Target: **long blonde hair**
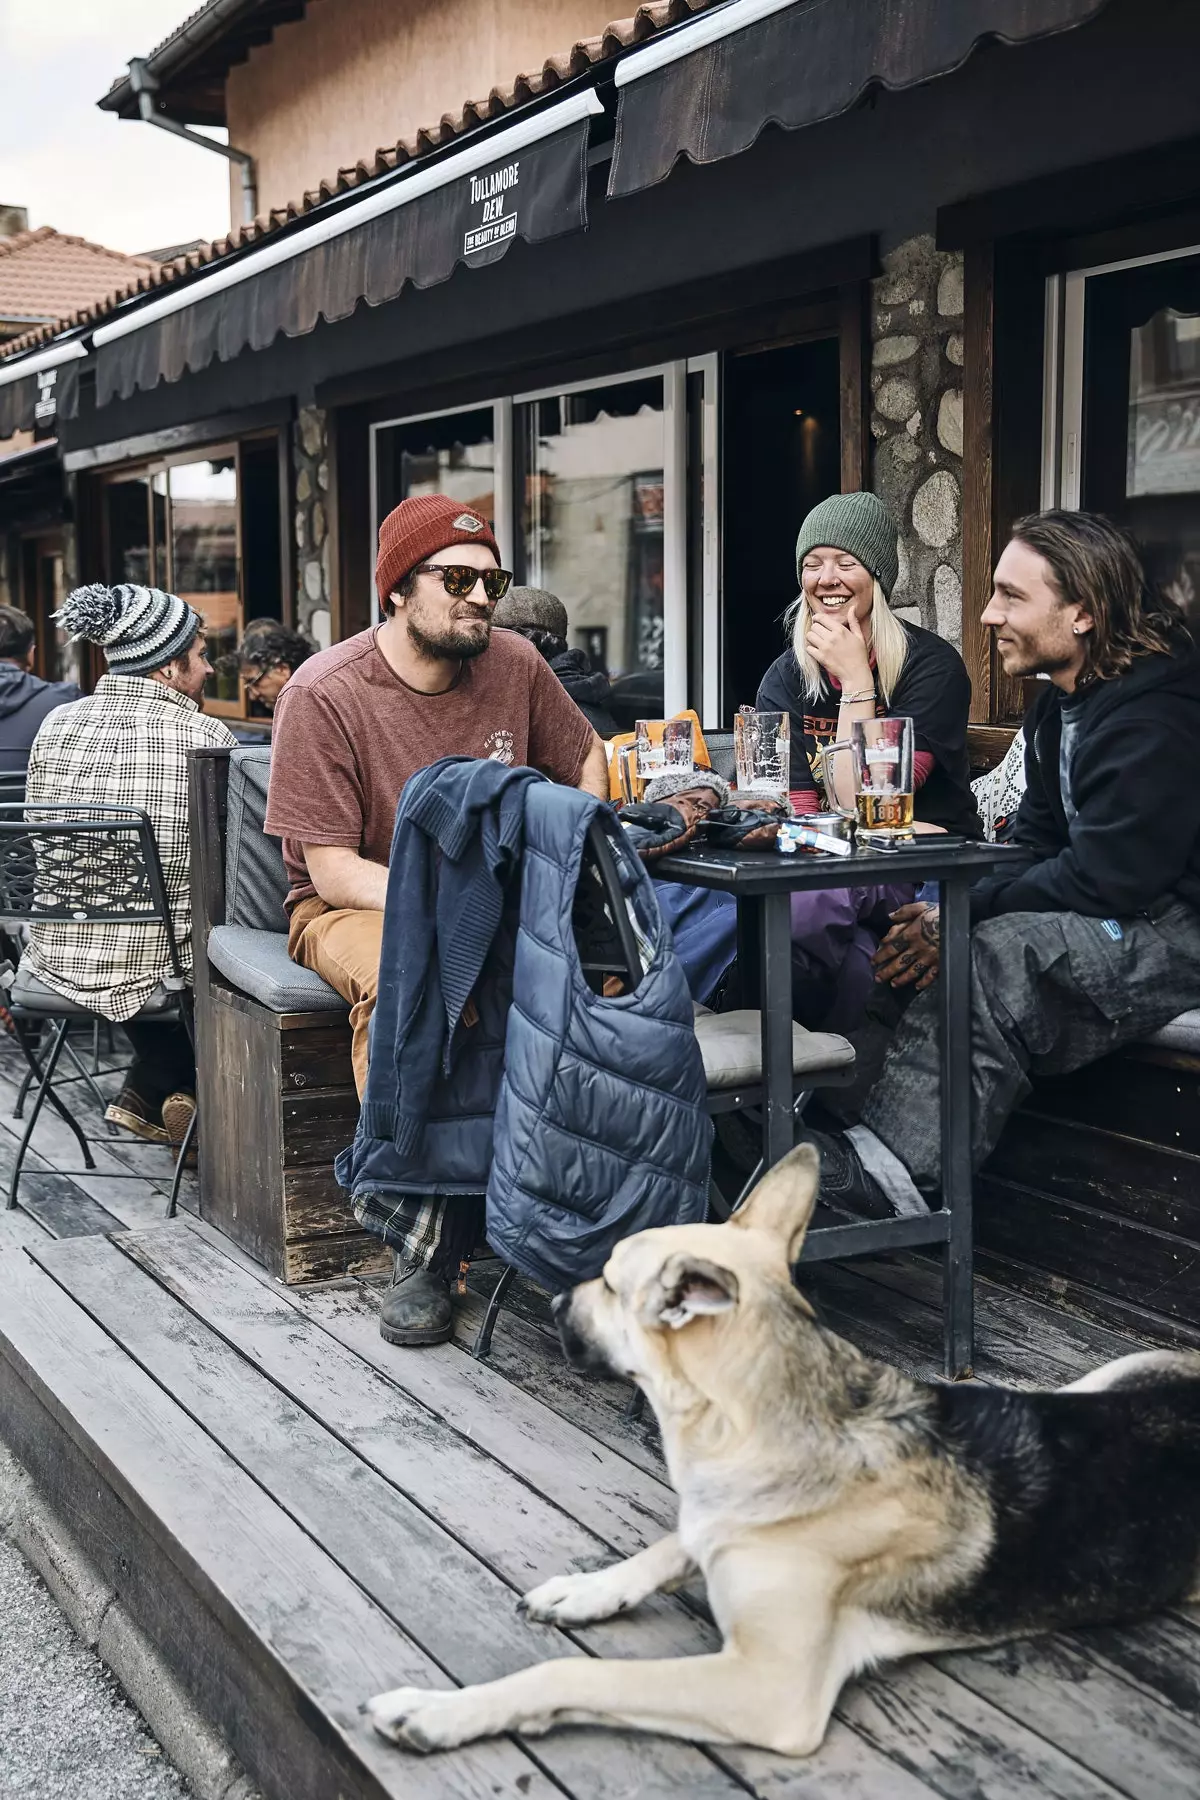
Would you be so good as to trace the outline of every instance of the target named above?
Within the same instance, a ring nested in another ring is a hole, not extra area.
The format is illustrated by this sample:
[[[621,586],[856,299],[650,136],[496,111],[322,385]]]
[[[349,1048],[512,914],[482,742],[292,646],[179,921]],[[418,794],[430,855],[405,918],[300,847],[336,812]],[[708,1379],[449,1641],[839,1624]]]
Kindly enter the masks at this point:
[[[884,590],[877,579],[873,583],[872,612],[864,624],[868,647],[874,651],[877,683],[886,703],[890,703],[906,661],[909,645],[903,623],[892,613]],[[821,693],[824,671],[807,649],[807,634],[812,613],[807,596],[802,592],[785,612],[784,623],[791,636],[791,645],[801,672],[806,698],[812,704]]]

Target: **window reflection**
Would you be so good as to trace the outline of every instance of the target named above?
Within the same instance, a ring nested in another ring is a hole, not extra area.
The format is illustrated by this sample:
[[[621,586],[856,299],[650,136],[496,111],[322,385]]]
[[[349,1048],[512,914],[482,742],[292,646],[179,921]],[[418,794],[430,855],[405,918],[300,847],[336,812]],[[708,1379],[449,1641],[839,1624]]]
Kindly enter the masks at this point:
[[[1131,529],[1142,545],[1149,576],[1197,620],[1200,589],[1200,259],[1189,257],[1133,266],[1088,281],[1085,350],[1083,505],[1114,516]]]
[[[170,503],[170,535],[174,591],[204,617],[209,659],[221,665],[208,686],[213,698],[235,702],[239,697],[237,673],[226,660],[237,645],[239,629],[237,482],[233,455],[216,460],[171,466],[167,472]]]
[[[516,422],[525,469],[522,539],[523,580],[554,592],[566,606],[573,643],[613,680],[612,709],[622,725],[639,716],[661,716],[663,705],[663,393],[661,377],[653,377],[530,402],[519,408]]]
[[[104,491],[104,519],[108,579],[114,583],[126,582],[145,585],[152,581],[147,496],[147,479],[143,474],[108,483]]]
[[[431,419],[411,421],[382,429],[376,434],[377,488],[380,520],[405,498],[442,493],[495,524],[495,466],[493,411],[490,406]]]

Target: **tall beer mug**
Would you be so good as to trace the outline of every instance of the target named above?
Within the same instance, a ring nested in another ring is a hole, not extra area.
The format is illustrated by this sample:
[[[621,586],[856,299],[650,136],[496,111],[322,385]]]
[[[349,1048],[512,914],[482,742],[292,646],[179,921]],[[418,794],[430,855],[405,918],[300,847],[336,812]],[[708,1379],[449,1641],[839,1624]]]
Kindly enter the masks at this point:
[[[902,836],[911,835],[914,810],[914,726],[910,717],[878,717],[854,722],[850,739],[827,746],[822,753],[822,776],[830,809],[846,816],[855,817],[860,828]],[[831,765],[838,754],[849,754],[852,758],[855,800],[854,811],[838,801]]]

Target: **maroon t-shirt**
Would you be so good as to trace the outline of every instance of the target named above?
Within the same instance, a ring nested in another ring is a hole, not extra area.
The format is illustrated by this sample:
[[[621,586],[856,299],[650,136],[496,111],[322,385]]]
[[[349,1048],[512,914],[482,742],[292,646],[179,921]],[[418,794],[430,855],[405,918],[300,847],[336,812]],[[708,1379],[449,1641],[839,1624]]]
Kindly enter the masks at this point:
[[[538,652],[520,635],[494,629],[488,651],[466,662],[454,687],[434,696],[413,690],[395,673],[377,646],[377,626],[312,657],[297,670],[281,693],[275,712],[266,831],[281,838],[290,887],[287,907],[316,894],[303,856],[303,843],[344,846],[383,866],[389,861],[397,803],[408,777],[446,755],[465,755],[536,767],[562,784],[576,785],[594,740],[593,730]]]

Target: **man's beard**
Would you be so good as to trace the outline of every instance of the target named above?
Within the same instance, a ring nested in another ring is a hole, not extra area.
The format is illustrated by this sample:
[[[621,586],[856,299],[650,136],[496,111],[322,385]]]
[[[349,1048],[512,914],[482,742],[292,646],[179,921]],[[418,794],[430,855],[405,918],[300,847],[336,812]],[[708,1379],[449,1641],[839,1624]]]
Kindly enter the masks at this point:
[[[486,651],[489,647],[491,627],[490,619],[477,622],[485,625],[484,633],[456,634],[453,620],[440,629],[429,629],[416,621],[409,610],[406,617],[406,628],[411,643],[421,655],[434,660],[470,660]]]

